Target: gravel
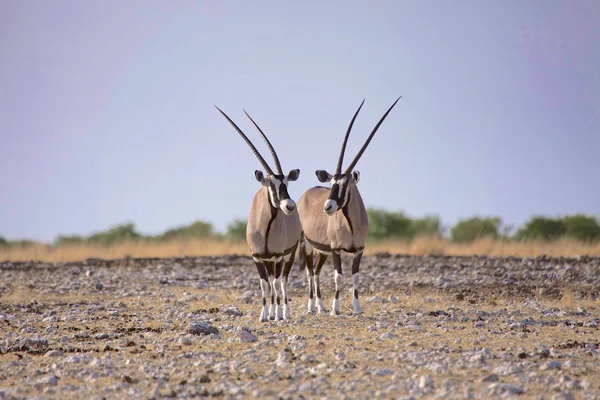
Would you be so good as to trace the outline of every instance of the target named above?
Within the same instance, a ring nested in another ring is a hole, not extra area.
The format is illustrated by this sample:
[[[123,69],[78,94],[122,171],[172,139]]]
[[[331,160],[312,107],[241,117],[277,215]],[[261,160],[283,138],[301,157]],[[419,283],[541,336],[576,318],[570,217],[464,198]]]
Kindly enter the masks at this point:
[[[74,263],[0,262],[0,399],[51,398],[186,398],[209,397],[238,398],[258,397],[295,398],[482,398],[515,397],[565,399],[600,399],[600,329],[600,259],[584,257],[566,258],[415,257],[382,253],[362,258],[359,289],[363,315],[352,314],[350,280],[344,280],[340,301],[341,315],[307,314],[307,290],[305,272],[293,267],[289,282],[291,320],[258,322],[262,301],[255,267],[250,257],[240,256],[103,260],[95,259]],[[321,277],[321,292],[329,310],[334,286],[331,260],[326,261]],[[344,275],[350,270],[345,255]]]

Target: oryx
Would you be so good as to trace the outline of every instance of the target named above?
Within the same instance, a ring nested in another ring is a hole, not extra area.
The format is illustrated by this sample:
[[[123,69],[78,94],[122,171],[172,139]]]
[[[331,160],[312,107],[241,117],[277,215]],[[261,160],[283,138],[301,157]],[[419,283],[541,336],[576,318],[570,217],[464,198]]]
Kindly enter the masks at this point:
[[[298,199],[298,210],[303,231],[303,238],[300,245],[301,256],[306,264],[309,289],[308,312],[314,314],[315,308],[314,296],[316,293],[316,305],[319,312],[327,312],[322,302],[319,280],[320,271],[329,254],[331,254],[335,271],[335,295],[332,305],[331,315],[340,315],[339,298],[342,274],[341,251],[353,254],[352,267],[353,298],[352,306],[355,313],[361,313],[358,297],[358,273],[368,231],[368,216],[357,186],[360,175],[359,171],[352,171],[383,121],[401,97],[400,96],[381,118],[356,156],[343,173],[341,171],[346,146],[351,129],[356,118],[364,103],[363,101],[351,120],[344,139],[334,175],[330,174],[324,170],[316,170],[316,176],[321,183],[329,182],[331,187],[316,186],[309,189]]]
[[[290,181],[296,181],[300,173],[299,169],[291,170],[286,176],[282,171],[281,164],[273,147],[263,132],[249,115],[244,111],[268,146],[275,163],[277,174],[272,170],[252,143],[240,129],[225,113],[215,106],[243,138],[256,156],[266,172],[266,177],[261,170],[255,170],[255,179],[263,185],[254,195],[249,212],[246,233],[246,239],[259,275],[262,294],[262,309],[260,317],[260,322],[277,319],[290,319],[290,311],[288,305],[287,286],[288,276],[294,261],[296,251],[301,235],[301,226],[295,202],[290,198],[287,188]],[[270,307],[267,313],[267,290],[270,286],[271,292],[271,300]],[[278,286],[280,286],[284,302],[282,311]]]

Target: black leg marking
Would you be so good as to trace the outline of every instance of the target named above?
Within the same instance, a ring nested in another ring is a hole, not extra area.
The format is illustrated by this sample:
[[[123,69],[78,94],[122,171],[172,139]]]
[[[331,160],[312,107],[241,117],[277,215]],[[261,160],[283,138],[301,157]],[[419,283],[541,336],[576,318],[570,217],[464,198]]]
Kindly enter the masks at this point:
[[[263,306],[266,306],[267,302],[266,298],[264,296],[262,300],[263,302]]]
[[[352,273],[353,275],[357,273],[359,273],[360,264],[363,253],[362,249],[361,251],[354,254],[352,265]]]
[[[356,289],[354,289],[354,298],[357,299],[358,299],[358,290]]]
[[[342,267],[341,256],[339,252],[335,252],[335,250],[332,254],[333,263],[335,271],[336,271],[341,275],[343,275],[342,271]]]
[[[338,300],[339,300],[339,297],[340,291],[341,290],[337,289],[335,291],[335,299]]]
[[[268,281],[268,277],[266,268],[263,262],[259,262],[255,261],[255,266],[256,264],[257,269],[260,279],[262,279]]]

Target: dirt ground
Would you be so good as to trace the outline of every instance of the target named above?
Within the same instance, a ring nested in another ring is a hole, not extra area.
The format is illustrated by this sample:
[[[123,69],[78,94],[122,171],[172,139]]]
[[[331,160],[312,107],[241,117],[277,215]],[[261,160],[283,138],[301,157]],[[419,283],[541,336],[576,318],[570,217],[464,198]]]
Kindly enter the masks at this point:
[[[89,399],[138,398],[343,398],[455,398],[600,399],[600,258],[554,258],[422,257],[384,254],[364,256],[360,276],[361,315],[353,315],[351,305],[351,280],[345,271],[340,316],[307,313],[306,273],[293,266],[289,284],[291,320],[259,322],[262,301],[256,269],[248,256],[99,260],[59,264],[25,262],[0,264],[0,399],[59,398]],[[332,266],[328,260],[320,277],[324,304],[330,310],[334,284]]]

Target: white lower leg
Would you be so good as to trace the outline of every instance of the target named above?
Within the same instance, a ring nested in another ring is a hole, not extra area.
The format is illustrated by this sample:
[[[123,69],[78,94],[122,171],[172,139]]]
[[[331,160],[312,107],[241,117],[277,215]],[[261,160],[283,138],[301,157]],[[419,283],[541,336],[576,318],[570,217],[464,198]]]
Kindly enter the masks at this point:
[[[281,277],[273,280],[273,291],[275,298],[276,303],[275,306],[275,316],[276,320],[280,320],[283,319],[282,309],[281,302],[281,298],[279,292],[279,290],[281,286]]]
[[[269,317],[269,319],[274,320],[275,318],[275,292],[273,289],[273,285],[274,277],[270,276],[269,278],[270,296]]]
[[[308,269],[307,270],[307,278],[309,289],[309,294],[307,310],[308,313],[313,313],[315,312],[314,293],[314,286],[312,277]]]
[[[358,314],[362,313],[358,298],[358,273],[356,273],[352,275],[353,292],[352,295],[352,305],[354,312]]]
[[[269,287],[269,285],[267,281],[263,279],[260,280],[260,284],[262,295],[262,306],[261,313],[259,321],[264,322],[268,320],[267,300],[267,296]]]
[[[281,281],[281,289],[283,300],[283,318],[287,320],[291,317],[288,303],[288,299],[287,288],[288,280],[285,276]]]
[[[331,315],[339,315],[340,313],[339,301],[339,297],[342,280],[342,275],[335,271],[334,273],[335,289],[334,300],[333,298],[332,306]]]
[[[314,285],[316,297],[316,303],[317,311],[320,313],[326,312],[326,310],[322,301],[321,295],[320,286],[319,276],[315,274],[314,277]]]

